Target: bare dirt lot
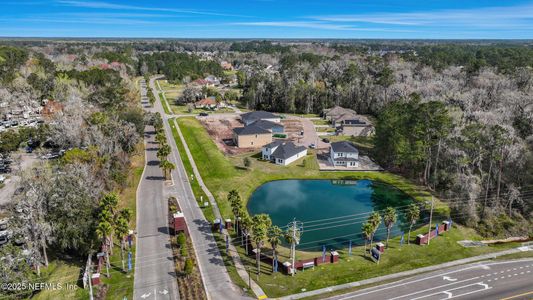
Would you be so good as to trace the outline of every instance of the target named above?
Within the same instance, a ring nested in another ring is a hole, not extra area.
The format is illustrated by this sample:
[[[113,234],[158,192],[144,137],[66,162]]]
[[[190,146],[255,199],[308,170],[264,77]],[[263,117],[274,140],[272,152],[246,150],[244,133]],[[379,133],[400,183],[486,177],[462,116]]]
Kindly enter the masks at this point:
[[[214,114],[207,117],[200,117],[198,118],[209,134],[212,138],[219,149],[226,154],[233,155],[244,153],[252,151],[257,149],[249,148],[239,148],[235,146],[232,139],[233,135],[233,128],[244,126],[239,120],[238,115],[214,115]]]

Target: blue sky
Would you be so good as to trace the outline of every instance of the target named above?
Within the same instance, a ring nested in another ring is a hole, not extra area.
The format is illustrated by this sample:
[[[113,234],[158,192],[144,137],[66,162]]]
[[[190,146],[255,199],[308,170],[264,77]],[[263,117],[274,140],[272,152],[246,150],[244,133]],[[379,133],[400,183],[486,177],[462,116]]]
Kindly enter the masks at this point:
[[[130,0],[1,0],[2,8],[0,12],[0,37],[91,37],[236,38],[413,38],[450,39],[533,39],[533,1],[451,0],[427,0],[423,1],[405,0],[255,0],[219,0],[215,1],[154,0],[146,1]]]

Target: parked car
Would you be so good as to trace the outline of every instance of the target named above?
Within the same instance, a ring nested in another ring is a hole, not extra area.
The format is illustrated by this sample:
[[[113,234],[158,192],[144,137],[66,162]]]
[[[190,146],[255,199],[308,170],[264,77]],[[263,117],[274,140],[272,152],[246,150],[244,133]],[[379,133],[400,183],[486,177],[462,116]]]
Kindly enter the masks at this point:
[[[4,175],[0,175],[0,183],[4,183],[4,182],[6,178]],[[1,222],[0,224],[0,230],[1,228]]]
[[[203,117],[208,116],[208,113],[204,112],[202,112],[198,115]]]
[[[314,149],[316,148],[316,145],[313,143],[312,142],[309,146],[309,148]]]
[[[325,143],[330,143],[330,140],[328,138],[324,138],[321,140]]]

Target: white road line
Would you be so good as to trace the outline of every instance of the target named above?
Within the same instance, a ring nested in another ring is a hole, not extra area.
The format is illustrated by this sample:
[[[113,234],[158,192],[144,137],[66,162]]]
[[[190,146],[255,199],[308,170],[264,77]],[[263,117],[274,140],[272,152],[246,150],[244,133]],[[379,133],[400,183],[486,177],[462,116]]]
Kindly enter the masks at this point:
[[[425,295],[415,298],[409,298],[412,300],[422,299],[440,294],[444,294],[443,293],[448,295],[447,299],[450,299],[478,292],[485,290],[490,289],[490,287],[482,282],[478,282],[478,283],[469,284],[444,291],[436,292],[431,294]],[[483,287],[483,289],[473,291],[454,296],[453,295],[450,291],[452,291],[472,286],[477,286],[475,285],[479,285]],[[394,299],[396,298],[391,298]]]
[[[480,279],[477,276],[472,278],[459,281],[452,283],[447,284],[438,286],[431,288],[423,290],[421,290],[408,294],[403,295],[398,297],[392,298],[389,299],[391,300],[398,299],[411,296],[412,295],[420,294],[421,293],[436,289],[441,288],[448,286],[465,282],[470,281],[477,279]]]

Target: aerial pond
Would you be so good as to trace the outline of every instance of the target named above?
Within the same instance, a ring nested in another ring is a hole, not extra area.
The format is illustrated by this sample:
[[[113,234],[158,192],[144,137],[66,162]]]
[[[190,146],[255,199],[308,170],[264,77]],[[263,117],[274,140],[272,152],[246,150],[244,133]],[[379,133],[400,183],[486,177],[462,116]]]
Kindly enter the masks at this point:
[[[334,249],[347,248],[351,239],[353,245],[359,245],[364,243],[361,232],[362,223],[368,218],[368,212],[382,210],[389,206],[398,208],[398,220],[391,232],[391,237],[399,235],[402,230],[407,234],[408,225],[403,214],[402,209],[413,201],[412,198],[393,186],[379,182],[368,180],[282,180],[269,182],[259,187],[252,195],[248,203],[248,210],[251,215],[262,213],[269,214],[273,223],[285,229],[288,223],[295,219],[303,222],[303,235],[298,249],[304,251],[320,251],[325,244],[327,250]],[[375,240],[386,240],[386,230],[382,223],[376,233]]]

